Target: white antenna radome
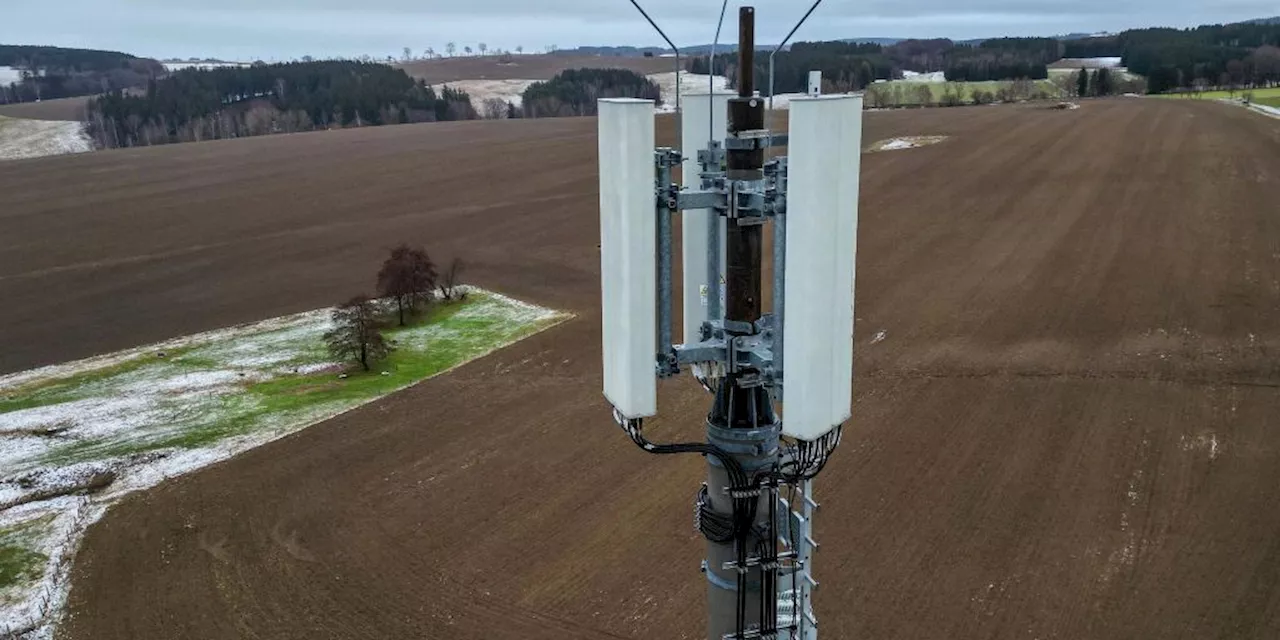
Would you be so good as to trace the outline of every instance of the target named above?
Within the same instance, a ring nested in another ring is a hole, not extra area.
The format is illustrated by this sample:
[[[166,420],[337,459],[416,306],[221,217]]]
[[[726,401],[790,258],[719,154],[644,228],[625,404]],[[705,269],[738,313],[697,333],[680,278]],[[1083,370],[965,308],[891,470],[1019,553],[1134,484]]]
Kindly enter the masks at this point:
[[[701,341],[700,331],[703,323],[711,319],[709,313],[712,278],[724,272],[725,242],[725,221],[714,209],[685,209],[682,214],[683,322],[683,339],[686,344]],[[705,148],[709,140],[723,144],[725,137],[728,101],[734,94],[725,92],[684,95],[682,113],[682,149],[686,149],[682,164],[682,182],[685,188],[698,189],[700,184],[700,167],[695,150]],[[712,221],[719,226],[719,257],[720,267],[717,274],[709,275],[709,239]]]
[[[654,190],[654,101],[620,98],[599,100],[598,132],[601,227],[602,327],[604,395],[623,417],[634,420],[656,414],[656,379],[655,375],[656,331],[656,239],[654,229],[656,198]]]
[[[859,95],[796,98],[790,105],[785,291],[786,316],[783,337],[786,377],[783,389],[783,434],[805,440],[815,440],[847,420],[851,414],[854,286],[858,208],[863,97]]]

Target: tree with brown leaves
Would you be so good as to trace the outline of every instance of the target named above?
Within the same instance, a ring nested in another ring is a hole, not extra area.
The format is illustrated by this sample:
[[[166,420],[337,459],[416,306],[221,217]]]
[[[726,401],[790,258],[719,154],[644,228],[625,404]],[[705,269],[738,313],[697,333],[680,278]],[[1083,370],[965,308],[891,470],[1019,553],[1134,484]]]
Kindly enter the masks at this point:
[[[344,360],[357,360],[366,372],[370,370],[370,363],[384,358],[393,350],[383,337],[378,323],[376,303],[365,295],[359,295],[335,308],[331,315],[334,327],[323,335],[331,355]]]
[[[401,244],[393,249],[378,273],[377,284],[379,296],[395,298],[400,326],[405,326],[406,311],[412,313],[420,303],[428,301],[435,286],[437,277],[435,266],[423,248],[412,248],[406,244]]]

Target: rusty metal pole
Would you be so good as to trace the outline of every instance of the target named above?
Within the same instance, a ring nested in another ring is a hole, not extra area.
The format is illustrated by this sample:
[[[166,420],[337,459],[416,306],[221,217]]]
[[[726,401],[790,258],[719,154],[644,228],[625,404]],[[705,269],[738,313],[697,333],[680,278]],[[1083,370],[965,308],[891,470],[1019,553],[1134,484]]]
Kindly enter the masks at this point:
[[[776,624],[776,569],[762,566],[769,557],[776,555],[774,527],[771,515],[775,495],[768,489],[734,498],[726,491],[732,484],[724,465],[714,456],[708,456],[707,495],[710,510],[721,517],[733,517],[737,531],[730,541],[708,540],[706,570],[708,582],[708,640],[771,637]],[[780,428],[768,391],[762,386],[748,382],[761,372],[731,368],[719,388],[707,420],[707,442],[730,455],[751,480],[777,463]],[[746,145],[741,142],[760,140],[764,124],[764,101],[754,93],[754,8],[742,7],[739,14],[739,51],[738,96],[729,101],[727,138],[736,142],[726,147],[726,167],[731,186],[731,202],[737,202],[737,193],[741,188],[758,189],[763,179],[764,149],[757,144]],[[731,341],[757,332],[754,323],[762,316],[761,286],[763,230],[759,220],[745,221],[735,215],[726,223],[725,307],[724,314],[726,339]],[[732,487],[750,491],[754,486]]]

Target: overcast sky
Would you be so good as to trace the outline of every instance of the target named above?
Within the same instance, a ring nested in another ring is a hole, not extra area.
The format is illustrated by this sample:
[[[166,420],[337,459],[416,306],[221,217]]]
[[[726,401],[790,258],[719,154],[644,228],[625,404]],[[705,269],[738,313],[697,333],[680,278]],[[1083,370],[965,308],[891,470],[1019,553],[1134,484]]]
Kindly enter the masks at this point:
[[[38,44],[119,50],[150,57],[217,57],[234,60],[398,54],[407,45],[417,53],[430,46],[440,51],[451,40],[462,46],[485,42],[491,48],[538,50],[553,44],[565,49],[580,45],[659,45],[663,43],[626,0],[277,0],[61,0],[8,0],[0,26],[0,44]],[[962,39],[1006,35],[1053,35],[1071,32],[1115,31],[1142,26],[1185,26],[1234,21],[1280,14],[1276,0],[825,0],[795,39],[804,40],[868,37],[947,37]],[[720,0],[641,0],[641,4],[678,45],[710,43],[714,35]],[[809,5],[811,0],[730,1],[724,39],[733,38],[736,6],[751,4],[758,8],[758,43],[779,41]]]

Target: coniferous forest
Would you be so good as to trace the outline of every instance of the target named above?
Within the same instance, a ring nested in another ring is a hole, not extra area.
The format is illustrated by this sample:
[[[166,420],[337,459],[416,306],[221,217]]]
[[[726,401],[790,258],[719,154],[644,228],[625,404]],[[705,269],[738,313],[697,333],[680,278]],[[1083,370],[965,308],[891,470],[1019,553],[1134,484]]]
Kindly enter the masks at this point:
[[[597,99],[624,97],[650,99],[661,102],[660,87],[645,76],[625,69],[605,69],[583,68],[563,71],[550,80],[531,85],[522,93],[523,115],[530,118],[545,117],[585,116],[597,115]]]
[[[439,93],[420,80],[416,81],[401,70],[382,64],[351,61],[323,61],[179,71],[149,83],[142,92],[112,91],[89,102],[89,131],[99,146],[111,148],[230,138],[358,126],[473,119],[478,117],[466,93],[444,87]]]
[[[149,79],[165,74],[165,68],[157,61],[118,52],[42,46],[0,45],[0,66],[23,70],[23,81],[0,86],[0,103],[26,102],[97,94],[106,91],[144,86]]]

